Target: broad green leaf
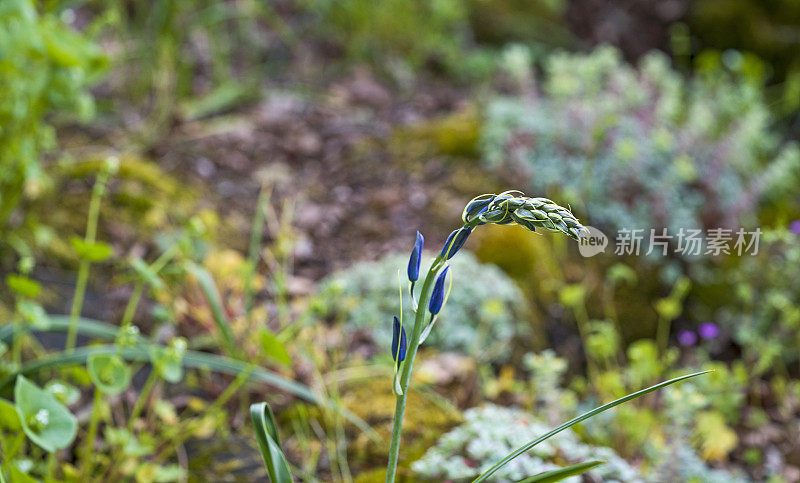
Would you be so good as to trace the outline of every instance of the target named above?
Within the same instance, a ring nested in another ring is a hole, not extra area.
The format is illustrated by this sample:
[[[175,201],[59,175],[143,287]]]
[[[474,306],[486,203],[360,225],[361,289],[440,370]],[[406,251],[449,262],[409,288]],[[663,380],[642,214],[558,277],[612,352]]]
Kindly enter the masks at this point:
[[[39,483],[37,479],[24,472],[16,465],[11,465],[9,468],[9,479],[10,483]]]
[[[22,428],[19,416],[13,404],[5,399],[0,399],[0,429],[4,429],[15,432],[21,430]]]
[[[77,435],[77,419],[57,399],[28,380],[24,376],[18,375],[16,381],[14,393],[15,397],[15,406],[25,433],[30,440],[47,451],[52,452],[70,445]]]
[[[263,328],[261,332],[261,339],[262,347],[266,355],[285,365],[291,365],[291,358],[285,346],[271,330]]]
[[[250,405],[250,412],[260,450],[263,458],[270,478],[273,483],[284,483],[293,481],[291,475],[288,464],[282,451],[280,445],[280,441],[274,416],[271,409],[267,403],[263,402]]]
[[[649,393],[678,382],[707,373],[712,371],[703,371],[686,375],[669,380],[639,391],[628,395],[587,412],[565,423],[551,431],[519,448],[501,460],[486,471],[472,482],[475,483],[485,481],[498,470],[514,459],[528,451],[540,443],[574,425],[616,406]]]
[[[24,297],[31,298],[35,298],[41,293],[41,285],[37,282],[27,277],[15,274],[8,274],[6,277],[6,284],[15,293]]]
[[[602,461],[588,461],[553,470],[548,471],[522,480],[517,483],[554,483],[570,477],[579,475],[584,473],[599,465],[605,463]]]
[[[109,244],[98,241],[91,243],[76,237],[70,238],[70,243],[80,259],[95,263],[103,261],[109,258],[113,255],[113,249]]]
[[[118,394],[125,390],[129,385],[131,380],[131,373],[130,369],[120,356],[113,354],[94,354],[88,357],[87,368],[93,383],[99,390],[105,394],[112,395]]]

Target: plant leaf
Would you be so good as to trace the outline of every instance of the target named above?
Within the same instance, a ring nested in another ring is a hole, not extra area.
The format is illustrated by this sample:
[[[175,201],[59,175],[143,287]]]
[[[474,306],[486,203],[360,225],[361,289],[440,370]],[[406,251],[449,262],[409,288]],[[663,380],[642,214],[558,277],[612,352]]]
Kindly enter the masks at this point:
[[[291,365],[291,358],[285,346],[271,330],[262,327],[261,334],[261,339],[262,347],[266,355],[285,365]]]
[[[514,459],[540,443],[560,432],[570,427],[618,405],[639,397],[667,386],[712,371],[701,371],[672,379],[628,395],[587,412],[565,423],[551,431],[541,437],[534,440],[519,448],[504,458],[490,468],[472,482],[475,483],[485,481],[494,473]]]
[[[250,405],[250,412],[260,450],[263,458],[270,478],[273,483],[293,482],[288,464],[280,447],[280,441],[274,416],[270,407],[266,402],[262,402]]]
[[[212,310],[213,318],[222,337],[224,345],[227,355],[232,356],[236,353],[231,328],[223,309],[222,304],[221,297],[211,274],[204,268],[194,263],[186,263],[186,270],[196,278]]]
[[[520,481],[519,483],[552,483],[557,482],[569,477],[579,475],[584,473],[599,465],[605,463],[602,461],[588,461],[553,470],[547,471]]]
[[[88,357],[87,369],[93,382],[99,390],[105,394],[112,395],[118,394],[125,390],[129,385],[131,380],[131,371],[122,358],[115,354],[93,354]]]
[[[77,435],[77,418],[53,396],[28,380],[20,374],[16,379],[15,390],[15,406],[25,433],[30,440],[47,451],[52,452],[70,445]]]
[[[113,249],[109,244],[97,241],[95,242],[88,242],[77,237],[70,238],[70,240],[72,247],[80,259],[95,263],[103,261],[109,258],[113,255]]]
[[[6,277],[6,284],[15,293],[24,297],[31,298],[36,298],[41,291],[41,285],[36,281],[24,276],[13,274],[8,274]]]

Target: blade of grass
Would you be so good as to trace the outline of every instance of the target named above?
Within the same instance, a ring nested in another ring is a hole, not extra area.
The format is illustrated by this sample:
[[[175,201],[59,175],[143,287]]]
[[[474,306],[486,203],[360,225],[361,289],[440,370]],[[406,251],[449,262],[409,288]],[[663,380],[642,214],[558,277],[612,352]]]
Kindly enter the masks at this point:
[[[288,464],[281,449],[277,426],[274,415],[269,405],[264,402],[250,405],[250,413],[260,450],[266,466],[270,478],[273,483],[284,483],[293,481],[291,475]]]
[[[233,337],[229,322],[226,317],[222,306],[222,300],[219,292],[211,274],[204,268],[192,262],[186,264],[186,270],[196,278],[212,310],[213,319],[222,337],[224,349],[227,354],[232,357],[236,354]]]
[[[701,371],[672,379],[628,395],[587,412],[569,421],[540,437],[530,442],[516,450],[504,458],[474,480],[473,483],[478,483],[486,480],[494,473],[514,459],[547,439],[564,430],[587,419],[616,406],[649,393],[678,382],[707,373],[712,371]]]
[[[265,188],[261,188],[256,206],[256,210],[254,215],[249,248],[248,253],[248,259],[244,279],[245,301],[245,314],[249,317],[252,309],[254,297],[254,291],[252,283],[259,261],[259,250],[261,246],[261,240],[263,235],[265,211],[263,207],[265,203],[269,203],[271,193]]]
[[[554,483],[570,477],[580,475],[603,463],[603,461],[588,461],[553,470],[547,471],[520,481],[519,483]]]

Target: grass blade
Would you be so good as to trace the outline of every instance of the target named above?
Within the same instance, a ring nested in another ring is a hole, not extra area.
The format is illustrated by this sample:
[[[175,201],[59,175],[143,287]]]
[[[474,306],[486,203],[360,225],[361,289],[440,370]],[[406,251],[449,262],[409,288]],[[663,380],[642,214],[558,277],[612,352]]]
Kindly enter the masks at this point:
[[[564,430],[587,419],[616,406],[649,393],[678,382],[707,373],[712,371],[701,371],[672,379],[628,395],[587,412],[565,423],[537,439],[530,442],[516,450],[504,458],[474,480],[473,483],[478,483],[486,480],[494,473],[514,459],[547,439]]]
[[[599,465],[605,463],[602,461],[588,461],[553,470],[547,471],[520,481],[519,483],[554,483],[572,476],[576,476],[584,473]]]
[[[226,317],[222,306],[222,300],[219,292],[211,274],[204,268],[194,263],[186,263],[186,270],[197,279],[198,283],[212,310],[213,319],[216,324],[219,331],[222,336],[224,348],[227,355],[232,356],[236,354],[233,337],[229,322]]]
[[[288,464],[281,449],[277,426],[274,415],[269,405],[265,402],[250,405],[250,413],[260,450],[263,458],[270,478],[273,483],[292,483],[292,479]]]

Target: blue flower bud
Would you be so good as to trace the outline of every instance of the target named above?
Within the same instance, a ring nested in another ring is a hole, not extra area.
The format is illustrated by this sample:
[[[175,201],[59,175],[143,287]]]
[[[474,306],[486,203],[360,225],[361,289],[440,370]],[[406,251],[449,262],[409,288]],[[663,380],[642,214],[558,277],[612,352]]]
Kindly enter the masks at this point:
[[[462,221],[467,224],[470,221],[476,216],[486,211],[495,198],[495,195],[482,195],[484,196],[473,198],[465,207],[462,214]]]
[[[442,307],[444,301],[445,291],[444,286],[446,279],[447,273],[449,269],[449,265],[444,268],[444,269],[439,275],[434,286],[429,304],[429,311],[434,315],[438,314]]]
[[[406,356],[407,344],[406,334],[404,329],[401,325],[398,317],[394,315],[393,324],[393,336],[391,348],[392,352],[392,356],[398,364],[404,360]],[[398,342],[399,344],[399,354],[398,351]]]
[[[414,282],[418,281],[420,265],[424,243],[424,238],[421,233],[417,231],[415,243],[410,257],[407,270],[409,281]]]
[[[464,244],[465,243],[473,228],[471,227],[463,227],[453,231],[450,235],[449,234],[441,253],[441,257],[447,260],[453,257]]]

